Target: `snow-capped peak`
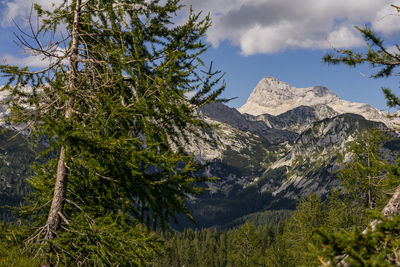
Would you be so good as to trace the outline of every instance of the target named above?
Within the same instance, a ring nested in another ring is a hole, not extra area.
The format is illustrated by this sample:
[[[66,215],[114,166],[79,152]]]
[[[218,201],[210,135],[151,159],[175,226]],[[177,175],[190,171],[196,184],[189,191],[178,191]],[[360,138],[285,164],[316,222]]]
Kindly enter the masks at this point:
[[[238,109],[242,113],[247,113],[255,116],[267,113],[273,115],[278,115],[300,106],[304,106],[327,105],[339,114],[348,113],[352,113],[361,115],[369,120],[384,122],[389,127],[393,119],[387,119],[387,113],[379,111],[368,104],[351,102],[341,99],[327,88],[322,86],[314,86],[306,88],[297,88],[292,86],[273,77],[267,76],[260,81],[250,95],[246,103]]]

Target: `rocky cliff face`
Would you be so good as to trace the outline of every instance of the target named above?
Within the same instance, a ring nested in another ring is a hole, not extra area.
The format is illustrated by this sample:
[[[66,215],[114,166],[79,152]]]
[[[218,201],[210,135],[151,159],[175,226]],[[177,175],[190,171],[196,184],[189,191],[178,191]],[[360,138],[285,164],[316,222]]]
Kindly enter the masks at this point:
[[[263,175],[268,177],[268,172],[275,169],[285,167],[287,170],[285,174],[285,180],[274,188],[269,186],[268,182],[263,186],[263,190],[271,190],[275,196],[294,198],[311,193],[316,193],[322,195],[327,194],[333,188],[338,186],[338,182],[336,178],[336,172],[339,167],[336,163],[338,154],[345,152],[347,143],[353,140],[357,133],[373,128],[385,128],[385,124],[366,120],[362,116],[355,114],[342,114],[331,118],[325,119],[317,122],[305,131],[301,133],[299,137],[286,155],[271,165]]]
[[[297,138],[298,134],[287,130],[282,130],[283,128],[269,126],[267,122],[253,117],[247,114],[242,114],[235,109],[227,106],[221,103],[211,103],[201,108],[201,112],[206,116],[216,121],[225,123],[239,130],[246,132],[250,132],[254,134],[258,135],[264,139],[271,144],[278,144],[287,141],[292,142]]]
[[[306,88],[297,88],[292,86],[287,83],[280,81],[273,77],[267,76],[261,80],[253,91],[244,105],[238,109],[241,113],[245,113],[257,116],[263,114],[279,115],[295,108],[302,106],[325,106],[340,114],[349,113],[358,114],[369,120],[383,122],[389,126],[393,123],[400,121],[397,119],[388,119],[386,112],[379,111],[367,104],[359,103],[354,103],[341,99],[325,87],[319,86],[314,86]]]
[[[358,133],[376,127],[387,128],[388,120],[383,113],[366,104],[353,103],[340,99],[325,87],[296,88],[270,77],[263,79],[250,96],[248,102],[240,109],[241,113],[220,103],[205,106],[201,111],[209,120],[220,125],[214,130],[213,135],[219,142],[219,156],[212,158],[206,170],[206,175],[219,177],[218,181],[206,184],[212,189],[200,197],[191,201],[191,209],[200,226],[208,226],[227,223],[246,214],[270,209],[293,208],[300,197],[313,192],[323,196],[339,186],[336,174],[338,168],[337,155],[345,151],[347,143],[353,140]],[[197,151],[202,151],[206,148],[197,146]],[[400,148],[391,147],[396,150]]]
[[[331,118],[339,114],[327,105],[319,104],[320,105],[308,106],[300,106],[293,109],[285,112],[276,116],[269,114],[264,114],[256,116],[245,114],[249,119],[261,120],[271,127],[277,129],[283,129],[300,133],[306,129],[313,123],[320,120],[327,118]]]
[[[340,99],[325,87],[318,86],[307,88],[296,88],[286,83],[269,76],[267,76],[260,81],[249,97],[246,103],[238,110],[242,113],[246,113],[257,116],[263,114],[279,115],[287,111],[302,105],[312,106],[314,105],[334,103]]]
[[[190,210],[200,227],[226,224],[251,213],[272,209],[294,208],[298,199],[312,192],[323,195],[339,185],[336,176],[338,153],[345,151],[346,145],[360,132],[376,127],[386,128],[390,123],[383,113],[366,104],[352,103],[340,99],[325,87],[296,88],[267,76],[259,83],[244,106],[237,110],[218,103],[206,105],[200,111],[200,116],[209,123],[218,126],[202,131],[213,142],[207,142],[203,139],[192,138],[186,148],[187,152],[194,155],[197,161],[208,164],[201,175],[220,178],[216,181],[205,184],[209,189],[200,197],[193,197],[188,201]],[[22,165],[16,153],[10,151],[18,151],[18,155],[23,155],[17,148],[26,148],[24,153],[31,156],[28,143],[21,141],[19,145],[8,142],[8,150],[0,153],[0,166],[5,174],[0,177],[0,205],[10,203],[9,199],[17,195],[19,199],[23,197],[15,193],[27,176],[28,172],[14,175],[13,167]],[[388,143],[387,148],[400,151],[400,141]],[[24,155],[21,159],[34,160]],[[0,116],[7,111],[3,108],[0,112]],[[180,224],[185,227],[190,224]],[[26,166],[30,163],[23,161]]]

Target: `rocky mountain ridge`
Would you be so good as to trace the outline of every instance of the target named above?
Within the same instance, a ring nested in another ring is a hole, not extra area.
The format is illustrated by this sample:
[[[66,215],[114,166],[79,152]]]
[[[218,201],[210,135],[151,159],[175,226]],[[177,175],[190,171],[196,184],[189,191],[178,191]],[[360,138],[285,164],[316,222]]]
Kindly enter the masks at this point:
[[[287,141],[294,141],[298,136],[298,134],[291,131],[284,130],[283,127],[271,127],[271,124],[259,119],[251,115],[247,114],[242,114],[235,109],[218,102],[206,105],[201,108],[201,112],[206,116],[216,121],[225,123],[239,130],[246,132],[250,132],[260,136],[265,139],[268,143],[273,144],[278,144]]]
[[[203,134],[213,142],[208,142],[201,138],[191,140],[186,148],[187,152],[193,155],[198,162],[207,163],[201,175],[220,178],[205,184],[209,189],[200,197],[191,196],[187,202],[191,212],[197,222],[197,226],[186,222],[177,227],[207,227],[228,224],[252,213],[281,209],[293,209],[298,199],[310,193],[315,193],[323,196],[339,185],[336,175],[338,169],[337,154],[345,152],[347,144],[361,132],[376,127],[388,129],[384,122],[383,114],[366,104],[351,103],[340,99],[324,87],[316,87],[298,92],[287,84],[272,78],[268,78],[260,83],[274,85],[266,89],[259,85],[250,96],[247,107],[257,107],[247,112],[240,112],[221,103],[213,103],[202,107],[199,114],[207,122],[215,126],[203,130]],[[22,156],[24,166],[29,166],[31,156],[28,143],[21,138],[18,145],[10,143],[0,160],[1,173],[0,182],[0,205],[15,197],[16,188],[20,188],[28,172],[15,176],[13,170],[22,164],[15,151],[22,149],[27,156]],[[390,142],[395,149],[400,150],[400,138]],[[357,112],[350,113],[341,112],[355,106]],[[268,108],[275,111],[270,114],[260,112]],[[372,120],[374,114],[379,114],[378,119]],[[22,192],[15,202],[22,200]],[[263,96],[267,99],[258,99],[254,98]],[[336,107],[342,103],[342,110]],[[13,127],[8,134],[13,134]]]
[[[288,84],[275,81],[279,86],[258,92],[260,88],[256,88],[249,99],[265,94],[266,99],[257,101],[265,105],[272,101],[271,92],[282,102],[286,101],[295,107],[286,110],[290,105],[277,106],[279,102],[271,103],[274,109],[284,112],[258,114],[259,110],[245,113],[241,113],[220,103],[209,104],[200,110],[208,121],[219,126],[213,130],[213,135],[218,141],[219,157],[210,158],[205,175],[220,177],[216,182],[206,184],[210,189],[202,197],[192,199],[190,204],[192,212],[200,225],[205,227],[220,224],[224,224],[253,212],[294,207],[298,199],[311,193],[326,195],[334,188],[338,188],[339,184],[336,173],[340,167],[337,161],[338,155],[346,151],[347,144],[361,132],[376,128],[388,130],[387,119],[383,113],[366,104],[353,103],[340,99],[324,87],[315,87],[305,90],[298,98],[295,93],[286,92],[291,88]],[[206,146],[196,146],[197,151],[208,151],[213,150]],[[391,144],[400,144],[399,138]],[[355,107],[356,113],[342,111],[350,111]],[[311,101],[304,102],[309,96]],[[247,102],[253,104],[252,100]]]
[[[297,88],[287,83],[280,81],[274,77],[266,76],[260,81],[250,95],[246,103],[238,109],[242,113],[246,113],[255,116],[266,114],[274,115],[276,116],[300,106],[307,106],[312,107],[320,105],[327,106],[339,114],[349,113],[358,114],[369,120],[383,122],[389,127],[394,123],[399,123],[400,121],[398,118],[388,119],[389,113],[380,111],[374,108],[368,104],[351,102],[341,99],[327,88],[322,86],[314,86],[306,88]]]
[[[263,113],[264,120],[259,120],[260,116],[244,115],[240,117],[235,109],[212,104],[206,108],[207,120],[220,126],[213,130],[213,136],[220,142],[214,149],[218,148],[219,153],[217,157],[209,158],[209,163],[203,175],[219,177],[217,181],[206,184],[211,189],[198,198],[193,198],[190,202],[191,210],[199,226],[204,227],[226,224],[250,213],[268,210],[294,208],[298,199],[311,193],[315,193],[323,196],[340,185],[335,173],[339,168],[337,161],[338,154],[345,152],[347,144],[355,138],[360,132],[379,127],[388,130],[384,123],[367,120],[361,115],[348,113],[344,114],[336,114],[331,109],[320,106],[314,107],[301,106],[277,116]],[[258,133],[258,128],[249,127],[254,120],[258,121],[258,126],[266,129],[292,129],[293,133],[298,135],[294,138],[282,138],[281,142],[272,142]],[[199,151],[212,151],[209,144],[204,144],[191,151],[195,154]],[[328,117],[321,119],[317,116],[322,109]],[[278,124],[277,128],[269,127]],[[240,121],[244,126],[238,125]],[[236,120],[226,119],[230,117]]]

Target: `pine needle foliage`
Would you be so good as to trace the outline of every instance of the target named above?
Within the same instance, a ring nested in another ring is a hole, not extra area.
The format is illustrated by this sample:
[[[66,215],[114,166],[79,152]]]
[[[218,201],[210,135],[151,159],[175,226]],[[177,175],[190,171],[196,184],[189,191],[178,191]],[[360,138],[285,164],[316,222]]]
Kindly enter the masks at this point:
[[[71,261],[77,264],[102,265],[142,265],[147,256],[156,252],[159,246],[157,240],[148,236],[141,225],[167,228],[169,220],[179,213],[192,218],[184,202],[185,197],[203,191],[195,184],[206,179],[196,174],[200,167],[194,161],[192,156],[185,153],[183,148],[190,139],[199,135],[199,129],[207,126],[197,115],[197,108],[211,101],[215,101],[224,88],[220,72],[205,67],[201,57],[208,47],[203,41],[206,31],[210,26],[210,18],[190,10],[187,21],[175,25],[176,15],[183,7],[178,0],[159,1],[131,0],[67,0],[47,11],[37,4],[33,5],[39,21],[38,25],[31,24],[31,33],[21,32],[17,37],[20,44],[32,52],[50,61],[49,67],[37,71],[5,64],[0,66],[1,74],[10,80],[1,90],[9,93],[7,104],[11,111],[8,122],[27,126],[34,144],[47,139],[50,147],[42,155],[54,155],[54,159],[34,166],[35,174],[28,180],[36,190],[29,198],[30,205],[22,209],[22,214],[26,215],[37,229],[27,241],[37,253],[45,253],[52,264]],[[191,99],[187,97],[188,93],[195,94]],[[44,46],[43,39],[51,40]]]

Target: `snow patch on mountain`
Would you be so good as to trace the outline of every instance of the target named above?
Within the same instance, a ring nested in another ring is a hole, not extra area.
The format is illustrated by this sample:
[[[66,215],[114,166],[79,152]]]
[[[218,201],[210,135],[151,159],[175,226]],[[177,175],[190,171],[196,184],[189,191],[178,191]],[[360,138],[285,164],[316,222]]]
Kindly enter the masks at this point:
[[[339,114],[349,113],[358,114],[369,120],[382,122],[389,126],[400,123],[400,118],[388,118],[389,113],[380,111],[374,108],[368,104],[351,102],[341,99],[327,88],[322,86],[316,86],[305,88],[296,88],[287,83],[280,81],[273,77],[267,76],[261,80],[250,95],[246,103],[237,110],[242,113],[246,113],[255,116],[263,114],[279,115],[300,106],[312,106],[310,107],[325,105],[331,108]]]

